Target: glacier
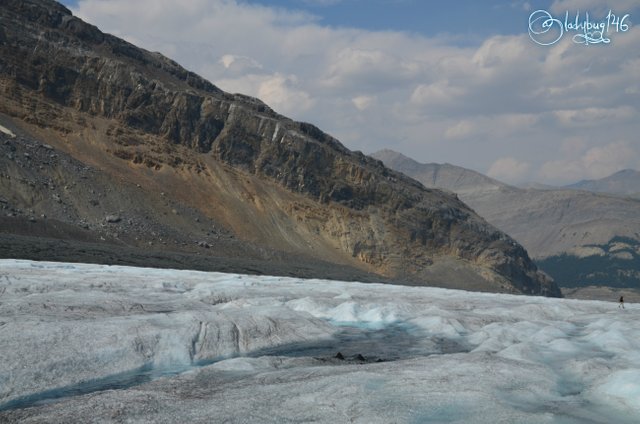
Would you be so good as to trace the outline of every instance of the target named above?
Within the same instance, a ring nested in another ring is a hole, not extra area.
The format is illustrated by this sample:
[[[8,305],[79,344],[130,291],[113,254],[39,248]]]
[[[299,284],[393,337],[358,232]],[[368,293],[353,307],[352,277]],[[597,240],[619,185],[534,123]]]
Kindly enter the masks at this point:
[[[469,292],[435,288],[112,266],[0,259],[0,422],[113,422],[346,423],[640,423],[640,306],[631,303],[621,310],[617,303]]]

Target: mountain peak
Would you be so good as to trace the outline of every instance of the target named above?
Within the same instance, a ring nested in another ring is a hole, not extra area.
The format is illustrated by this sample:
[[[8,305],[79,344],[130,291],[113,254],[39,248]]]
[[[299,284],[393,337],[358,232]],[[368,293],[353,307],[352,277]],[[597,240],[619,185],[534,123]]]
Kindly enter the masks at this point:
[[[382,161],[385,165],[411,176],[424,184],[426,187],[443,189],[460,194],[472,192],[500,190],[501,189],[507,189],[509,186],[475,171],[446,163],[445,164],[429,163],[420,163],[396,151],[386,149],[374,153],[370,156]]]
[[[632,169],[623,169],[601,179],[589,180],[583,180],[577,183],[566,186],[566,188],[614,194],[623,195],[630,195],[640,193],[640,171]]]

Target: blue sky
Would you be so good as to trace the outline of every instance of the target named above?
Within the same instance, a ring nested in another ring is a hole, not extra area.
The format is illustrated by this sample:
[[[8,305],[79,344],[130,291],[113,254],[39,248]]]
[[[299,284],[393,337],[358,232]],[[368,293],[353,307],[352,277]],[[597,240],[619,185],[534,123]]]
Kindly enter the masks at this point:
[[[303,0],[279,0],[254,2],[289,9],[300,9],[319,17],[321,23],[333,26],[361,28],[371,30],[396,30],[414,32],[429,36],[444,33],[456,35],[471,35],[478,37],[496,34],[514,34],[522,31],[522,22],[526,21],[528,15],[519,2],[463,0],[457,2],[413,0],[345,0],[341,1]]]
[[[512,184],[534,181],[550,184],[566,184],[587,178],[601,178],[626,167],[640,169],[640,79],[640,29],[633,22],[640,13],[638,0],[543,0],[430,1],[410,0],[135,0],[66,0],[74,14],[104,30],[147,49],[160,52],[205,77],[224,90],[258,97],[277,111],[292,118],[314,123],[350,148],[369,153],[385,148],[395,149],[421,162],[446,162],[470,168]],[[535,9],[545,9],[555,18],[564,18],[565,12],[601,19],[610,8],[616,13],[631,13],[629,31],[610,34],[610,44],[579,45],[569,32],[556,45],[540,46],[529,37],[528,19]]]
[[[320,24],[336,27],[352,27],[380,31],[390,30],[412,32],[428,36],[443,34],[449,34],[459,37],[460,42],[478,42],[483,37],[498,34],[516,34],[522,32],[522,27],[526,22],[529,14],[523,6],[527,1],[482,0],[433,1],[417,0],[257,0],[240,2],[250,4],[258,4],[269,7],[302,11],[314,16]],[[63,0],[62,3],[70,7],[77,6],[78,0]],[[551,1],[536,1],[536,7],[548,7]]]

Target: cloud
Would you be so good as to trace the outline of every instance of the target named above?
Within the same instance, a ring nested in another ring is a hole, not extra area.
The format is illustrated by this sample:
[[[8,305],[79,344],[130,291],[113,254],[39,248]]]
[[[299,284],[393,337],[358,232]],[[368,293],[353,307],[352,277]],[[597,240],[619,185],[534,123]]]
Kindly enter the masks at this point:
[[[577,137],[571,137],[566,139],[562,142],[560,150],[564,156],[575,157],[582,154],[588,147],[587,143],[583,138]]]
[[[537,123],[538,116],[533,114],[494,114],[496,115],[480,116],[470,119],[465,119],[448,128],[445,132],[445,138],[450,139],[460,139],[469,138],[480,139],[503,138],[519,134],[528,130]]]
[[[278,73],[273,74],[249,74],[240,78],[226,79],[218,81],[218,85],[226,91],[234,93],[255,93],[254,95],[262,100],[279,113],[287,115],[302,112],[310,109],[314,106],[314,101],[310,94],[299,88],[297,78],[293,75],[286,76]]]
[[[559,159],[550,160],[544,163],[539,170],[538,177],[544,181],[555,181],[563,183],[571,183],[583,179],[597,179],[605,177],[625,168],[640,169],[640,150],[627,142],[614,142],[594,147],[582,152],[583,145],[579,146],[579,156],[574,156],[567,150],[567,157]]]
[[[434,109],[448,109],[458,104],[460,98],[465,95],[464,87],[460,87],[452,86],[447,79],[445,79],[429,84],[419,84],[413,91],[410,97],[410,102],[416,106]]]
[[[492,164],[487,172],[487,175],[500,181],[521,182],[525,180],[530,169],[530,164],[519,161],[511,156],[498,159]]]
[[[238,74],[242,75],[251,72],[256,72],[262,70],[263,66],[255,60],[251,58],[244,56],[239,56],[231,54],[225,54],[220,58],[220,62],[224,67],[227,70],[234,74]]]
[[[456,123],[452,126],[447,129],[445,133],[445,137],[449,139],[457,139],[466,138],[476,134],[474,130],[478,127],[470,120],[463,120]]]
[[[329,66],[327,70],[327,74],[322,83],[325,87],[342,89],[348,86],[357,85],[362,88],[375,89],[384,89],[386,86],[404,81],[416,81],[422,69],[420,64],[414,61],[399,57],[389,52],[378,49],[369,49],[348,47],[341,50],[329,58]]]
[[[348,148],[368,152],[391,147],[424,162],[448,162],[482,171],[491,169],[508,183],[528,173],[550,183],[567,177],[552,162],[561,161],[580,178],[590,176],[581,157],[590,149],[603,149],[614,140],[625,144],[637,139],[640,85],[637,81],[640,65],[637,47],[640,43],[640,29],[634,26],[626,33],[617,34],[610,45],[584,47],[573,43],[569,37],[548,48],[537,45],[528,38],[525,22],[521,34],[492,36],[460,43],[463,32],[448,38],[393,31],[378,31],[321,25],[320,18],[307,13],[257,5],[240,0],[136,0],[81,0],[73,12],[104,29],[146,48],[164,53],[225,90],[259,97],[277,111],[299,120],[311,122],[340,139]],[[581,139],[585,149],[579,153],[563,151],[563,140]],[[625,165],[624,158],[608,159],[606,168]],[[567,0],[554,2],[555,8],[580,6]],[[612,2],[612,8],[625,9],[629,1]],[[514,10],[527,6],[527,2],[513,1]],[[586,0],[581,3],[581,10],[595,3]],[[513,158],[526,158],[526,163]]]
[[[297,80],[295,76],[291,76],[285,77],[281,75],[276,75],[261,82],[256,95],[277,110],[283,113],[288,114],[294,111],[302,111],[309,110],[313,105],[313,101],[310,95],[306,92],[296,88]]]
[[[364,96],[359,96],[352,98],[352,101],[355,106],[358,110],[363,111],[367,109],[373,105],[375,101],[375,96],[370,96],[362,95]]]
[[[634,108],[630,106],[624,106],[616,108],[600,108],[590,107],[581,109],[565,110],[558,110],[554,112],[559,122],[563,125],[569,127],[576,127],[583,128],[586,126],[591,126],[612,125],[625,120],[630,120],[638,116],[638,111]]]

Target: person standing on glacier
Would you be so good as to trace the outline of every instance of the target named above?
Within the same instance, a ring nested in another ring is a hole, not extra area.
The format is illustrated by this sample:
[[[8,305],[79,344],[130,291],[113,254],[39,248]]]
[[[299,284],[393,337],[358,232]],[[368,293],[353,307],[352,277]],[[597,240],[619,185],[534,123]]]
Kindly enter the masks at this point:
[[[625,309],[624,308],[624,301],[623,296],[620,296],[619,303],[619,308]]]

